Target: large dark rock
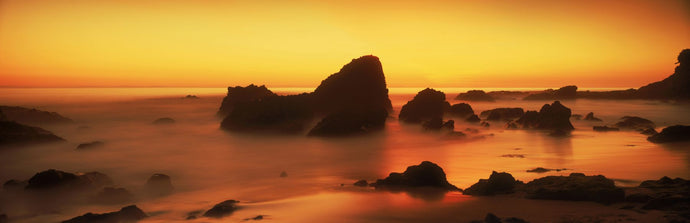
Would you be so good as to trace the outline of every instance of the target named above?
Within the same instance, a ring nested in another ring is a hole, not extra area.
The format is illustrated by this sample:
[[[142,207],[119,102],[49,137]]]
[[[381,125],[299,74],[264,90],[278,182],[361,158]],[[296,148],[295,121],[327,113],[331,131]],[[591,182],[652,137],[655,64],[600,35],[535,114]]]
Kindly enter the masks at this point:
[[[61,138],[48,131],[38,127],[34,127],[21,124],[16,122],[8,121],[0,121],[0,148],[4,147],[19,146],[34,144],[54,142],[60,142],[65,140]]]
[[[231,214],[236,210],[238,209],[237,203],[239,203],[239,201],[233,200],[227,200],[222,202],[215,205],[210,209],[203,214],[204,217],[217,218],[221,218]]]
[[[465,119],[475,114],[472,108],[469,104],[463,103],[459,103],[451,106],[449,110],[448,109],[448,114],[452,116],[461,118]]]
[[[521,118],[515,121],[520,127],[530,129],[558,130],[563,131],[569,131],[574,129],[573,125],[570,122],[571,110],[563,105],[558,101],[554,101],[551,105],[546,104],[542,107],[538,113],[534,111],[529,111],[524,114]]]
[[[276,94],[271,91],[264,86],[266,85],[258,86],[251,84],[245,87],[238,86],[232,87],[228,87],[228,91],[226,96],[225,96],[217,113],[220,116],[224,117],[228,115],[237,105],[241,106],[242,104],[254,102],[262,100],[264,98],[271,96],[276,96]]]
[[[482,90],[470,90],[465,93],[461,93],[455,98],[456,100],[475,101],[485,101],[492,102],[496,100],[493,97],[486,93]]]
[[[155,173],[157,174],[154,174],[150,177],[149,178],[146,183],[146,189],[149,194],[157,196],[161,196],[171,194],[174,190],[174,188],[171,182],[171,177],[165,174]]]
[[[36,174],[28,180],[28,184],[24,187],[28,190],[38,190],[57,189],[74,190],[93,189],[112,184],[112,180],[107,175],[97,172],[92,172],[81,174],[75,174],[53,169],[48,169],[50,170],[43,171]]]
[[[488,120],[493,121],[507,121],[519,118],[523,115],[524,115],[524,110],[521,108],[496,108],[489,110],[483,111],[480,113],[480,117],[484,117]]]
[[[652,121],[640,117],[634,116],[623,116],[620,121],[615,124],[615,128],[616,127],[624,129],[629,129],[642,131],[649,128],[655,128],[656,126]]]
[[[483,196],[490,195],[503,194],[507,194],[514,193],[516,185],[522,184],[522,182],[516,180],[511,174],[503,172],[500,173],[493,171],[489,178],[490,179],[481,179],[476,183],[463,191],[463,194],[468,195],[478,195]]]
[[[117,223],[136,222],[145,218],[148,217],[144,212],[135,205],[124,207],[118,211],[114,212],[99,214],[88,213],[62,222],[63,223]]]
[[[318,136],[339,136],[354,135],[383,129],[389,112],[392,108],[381,64],[378,58],[370,55],[358,58],[346,65],[337,73],[331,75],[320,84],[313,93],[305,93],[297,95],[279,96],[260,90],[265,93],[259,98],[240,103],[233,104],[232,108],[221,124],[221,128],[232,131],[249,132],[294,133],[304,133],[315,118],[322,118],[315,128],[309,131],[309,135]]]
[[[652,83],[642,87],[637,90],[637,98],[656,99],[690,99],[690,49],[683,49],[678,56],[678,65],[675,69],[674,73],[662,81]]]
[[[459,189],[447,181],[445,173],[441,167],[434,163],[427,161],[423,161],[421,164],[407,167],[407,169],[402,173],[398,173],[394,172],[389,174],[387,178],[378,180],[374,183],[375,189],[402,190],[420,187],[428,187],[450,191],[460,190]]]
[[[569,86],[565,86],[560,88],[556,90],[547,90],[543,92],[529,95],[526,97],[522,99],[524,100],[566,100],[575,99],[577,96],[577,86],[571,85]]]
[[[61,124],[69,124],[74,123],[74,121],[59,114],[58,113],[26,108],[22,107],[12,106],[0,106],[0,110],[4,115],[6,121],[13,121],[24,124],[31,125]]]
[[[446,100],[444,93],[430,88],[427,88],[417,93],[413,99],[402,106],[399,116],[399,120],[408,123],[422,123],[437,118],[443,119],[443,113],[450,108],[450,104]]]
[[[690,126],[679,125],[675,125],[664,128],[661,132],[648,137],[648,141],[655,143],[668,143],[673,142],[690,141]]]
[[[582,201],[593,201],[608,204],[623,201],[625,196],[623,189],[616,187],[613,180],[608,179],[602,175],[592,176],[586,176],[580,173],[573,173],[568,176],[549,176],[533,180],[525,185],[524,189],[528,198],[537,199],[559,200]]]

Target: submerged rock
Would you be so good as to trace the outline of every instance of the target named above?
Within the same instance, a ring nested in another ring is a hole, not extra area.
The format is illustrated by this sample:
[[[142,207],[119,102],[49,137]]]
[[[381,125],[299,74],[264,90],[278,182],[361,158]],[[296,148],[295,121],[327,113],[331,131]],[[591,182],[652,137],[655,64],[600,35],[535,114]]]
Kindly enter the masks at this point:
[[[623,189],[616,187],[613,180],[608,179],[602,175],[592,176],[586,176],[580,173],[573,173],[568,176],[549,176],[533,180],[525,185],[524,189],[527,193],[527,198],[538,199],[559,200],[582,201],[593,201],[605,204],[619,202],[624,200],[625,196]]]
[[[514,193],[516,185],[522,184],[522,182],[516,180],[511,174],[503,172],[499,173],[494,170],[488,179],[481,179],[476,183],[463,191],[463,194],[468,195],[476,195],[483,196],[501,194],[507,194]]]
[[[446,100],[444,93],[430,88],[427,88],[417,93],[411,101],[409,101],[400,109],[399,120],[408,123],[422,123],[434,119],[442,119],[444,112],[450,108],[450,104]]]
[[[165,118],[160,118],[153,121],[152,124],[157,125],[165,125],[174,124],[176,121],[174,119],[167,117],[163,117]]]
[[[34,144],[56,142],[60,142],[65,140],[61,138],[48,131],[38,127],[34,127],[21,124],[16,122],[8,121],[0,121],[0,148],[5,147],[21,146]]]
[[[612,127],[604,126],[593,126],[593,130],[596,131],[602,132],[611,131],[621,131],[619,130],[621,129]]]
[[[551,105],[547,104],[543,105],[539,112],[533,111],[528,111],[517,120],[514,122],[523,128],[530,129],[559,130],[562,131],[570,131],[574,129],[573,125],[570,122],[571,110],[563,105],[558,101],[554,101]],[[554,136],[563,135],[565,134],[557,134]]]
[[[469,104],[465,103],[459,103],[451,106],[450,107],[448,111],[448,114],[455,117],[463,118],[467,118],[475,114],[472,108]]]
[[[131,205],[123,208],[116,212],[112,212],[100,214],[87,213],[87,214],[64,221],[61,223],[113,223],[136,222],[145,218],[149,216],[135,205]]]
[[[651,121],[650,120],[635,116],[625,116],[620,119],[622,120],[618,122],[613,126],[623,129],[641,130],[640,131],[650,128],[656,128],[656,125]]]
[[[276,96],[276,94],[271,91],[267,89],[265,85],[258,86],[251,84],[245,87],[238,86],[232,87],[228,87],[228,91],[226,96],[224,97],[218,112],[217,111],[217,115],[224,117],[231,113],[233,109],[237,106],[242,106],[243,104],[260,101],[265,98],[271,96]]]
[[[79,144],[76,148],[77,150],[92,149],[103,147],[105,144],[104,142],[100,141],[95,141],[86,143]]]
[[[595,118],[593,112],[591,112],[589,113],[585,116],[583,120],[590,121],[602,121],[602,120],[596,117]]]
[[[485,101],[492,102],[496,100],[491,96],[486,93],[482,90],[470,90],[465,93],[461,93],[455,98],[456,100],[475,101]]]
[[[156,173],[157,174],[154,174],[147,180],[146,185],[146,189],[149,194],[157,196],[161,196],[171,194],[174,190],[174,188],[171,182],[171,180],[170,176],[164,174]]]
[[[487,120],[494,121],[502,121],[500,120],[507,121],[512,120],[520,117],[524,114],[524,110],[521,108],[496,108],[490,110],[484,111],[483,110],[480,114],[481,117],[486,117]]]
[[[217,218],[221,218],[231,214],[236,210],[238,209],[237,203],[239,203],[239,201],[233,200],[227,200],[222,202],[215,205],[210,209],[203,214],[204,217]]]
[[[389,174],[388,178],[377,180],[374,185],[376,189],[391,189],[393,190],[406,189],[418,187],[428,187],[451,191],[459,190],[459,189],[447,181],[445,173],[441,167],[434,163],[427,161],[423,161],[421,164],[407,167],[407,169],[402,173],[398,173],[394,172]]]
[[[70,124],[74,123],[74,121],[57,113],[21,107],[13,106],[0,106],[0,111],[3,115],[5,120],[3,121],[12,121],[24,124],[31,125],[60,124]]]
[[[673,142],[690,141],[690,126],[679,125],[675,125],[664,128],[661,132],[648,137],[647,140],[654,143],[668,143]]]

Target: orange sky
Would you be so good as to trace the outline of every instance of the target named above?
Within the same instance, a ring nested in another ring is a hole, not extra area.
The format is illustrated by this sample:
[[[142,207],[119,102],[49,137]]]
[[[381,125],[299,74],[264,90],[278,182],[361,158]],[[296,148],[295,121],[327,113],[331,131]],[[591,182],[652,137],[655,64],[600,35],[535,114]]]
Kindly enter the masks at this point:
[[[254,83],[277,87],[313,87],[353,58],[368,54],[380,56],[390,87],[557,87],[572,83],[584,88],[603,87],[635,87],[664,78],[673,72],[677,55],[683,48],[690,48],[690,3],[686,0],[671,1],[622,0],[618,1],[587,0],[567,1],[535,0],[433,1],[329,1],[317,0],[287,1],[135,0],[0,0],[0,86],[64,87],[79,86],[224,86]]]

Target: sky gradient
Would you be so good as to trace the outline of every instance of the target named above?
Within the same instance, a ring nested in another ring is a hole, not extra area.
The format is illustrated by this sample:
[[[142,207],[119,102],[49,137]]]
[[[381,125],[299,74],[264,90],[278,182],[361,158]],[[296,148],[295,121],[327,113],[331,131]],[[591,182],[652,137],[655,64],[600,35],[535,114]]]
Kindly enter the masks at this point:
[[[480,1],[252,1],[201,1],[57,0],[0,0],[0,86],[21,87],[104,87],[125,86],[136,87],[159,86],[214,87],[254,84],[265,84],[269,87],[313,87],[352,59],[364,55],[373,54],[380,58],[390,87],[556,87],[572,84],[587,88],[606,87],[636,87],[665,78],[673,72],[677,55],[683,48],[690,48],[690,0],[647,1],[637,0],[605,1],[561,1],[539,0],[515,1],[496,0]]]

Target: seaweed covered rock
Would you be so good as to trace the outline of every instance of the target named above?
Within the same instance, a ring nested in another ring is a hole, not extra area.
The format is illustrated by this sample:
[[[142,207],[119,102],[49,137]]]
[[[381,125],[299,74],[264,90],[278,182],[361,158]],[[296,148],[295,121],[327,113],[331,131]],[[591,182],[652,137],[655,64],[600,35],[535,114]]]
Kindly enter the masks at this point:
[[[0,106],[0,112],[2,112],[5,120],[8,121],[13,121],[24,124],[31,125],[60,124],[69,124],[74,123],[74,121],[55,112],[51,112],[15,106]]]
[[[414,98],[406,103],[401,109],[399,116],[399,120],[408,123],[422,123],[437,118],[443,119],[443,113],[450,108],[450,104],[446,100],[444,93],[430,88],[426,88],[416,94]]]
[[[480,117],[484,117],[488,120],[493,121],[507,121],[519,118],[525,113],[523,109],[521,108],[497,108],[489,110],[483,111],[480,113]]]
[[[427,161],[423,161],[422,164],[410,166],[402,173],[398,173],[394,172],[389,174],[389,176],[384,179],[380,179],[375,182],[374,185],[376,189],[402,190],[420,187],[429,187],[449,191],[459,190],[458,188],[447,181],[445,173],[441,167],[434,163]]]
[[[0,148],[5,147],[21,146],[35,144],[55,142],[60,142],[65,140],[53,134],[53,133],[41,128],[24,125],[16,122],[10,121],[0,121]]]
[[[203,214],[204,217],[217,218],[221,218],[231,214],[236,210],[238,209],[237,203],[239,203],[239,201],[233,200],[227,200],[222,202],[215,205],[210,209]]]
[[[648,137],[647,140],[654,143],[668,143],[673,142],[690,141],[690,126],[678,125],[673,125],[675,126],[670,126],[663,129],[658,133]]]
[[[369,112],[339,112],[328,115],[320,121],[309,131],[308,135],[313,136],[342,136],[359,135],[383,129],[386,120],[388,116],[388,112],[384,109],[380,109],[379,112],[367,111]]]
[[[89,213],[61,222],[64,223],[117,223],[132,222],[136,222],[145,218],[149,216],[136,206],[134,205],[124,207],[118,211],[100,214]]]
[[[463,194],[468,195],[478,195],[483,196],[490,195],[503,194],[507,194],[514,193],[516,185],[522,184],[522,182],[516,180],[511,174],[503,172],[499,172],[493,171],[489,178],[490,179],[481,179],[476,183],[463,191]]]
[[[475,101],[485,101],[492,102],[496,100],[491,96],[482,90],[470,90],[465,93],[461,93],[455,97],[456,100]]]
[[[525,185],[524,189],[527,193],[527,197],[533,199],[561,200],[578,201],[591,201],[608,204],[623,201],[625,197],[623,189],[616,187],[613,180],[608,179],[602,175],[590,176],[586,176],[580,173],[573,173],[568,176],[549,176],[533,180]]]
[[[625,116],[620,119],[622,120],[618,122],[613,126],[623,129],[629,129],[642,131],[649,128],[655,128],[656,126],[652,121],[647,119],[635,116]]]
[[[569,86],[565,86],[560,88],[556,90],[547,90],[543,92],[532,94],[527,96],[522,100],[568,100],[575,99],[577,96],[577,86],[571,85]]]
[[[462,118],[467,118],[475,114],[472,108],[469,104],[465,103],[459,103],[451,106],[447,113],[452,116]]]
[[[236,106],[248,103],[259,101],[266,97],[273,96],[277,95],[268,89],[267,89],[265,85],[258,86],[251,84],[245,87],[238,86],[232,87],[228,87],[228,91],[226,96],[224,97],[218,112],[217,111],[217,115],[224,117],[228,115]]]
[[[574,129],[573,125],[570,122],[571,110],[563,105],[558,101],[554,101],[551,105],[546,104],[541,108],[539,112],[533,111],[528,111],[519,119],[515,121],[520,127],[528,129],[537,129],[552,130],[569,131]]]

